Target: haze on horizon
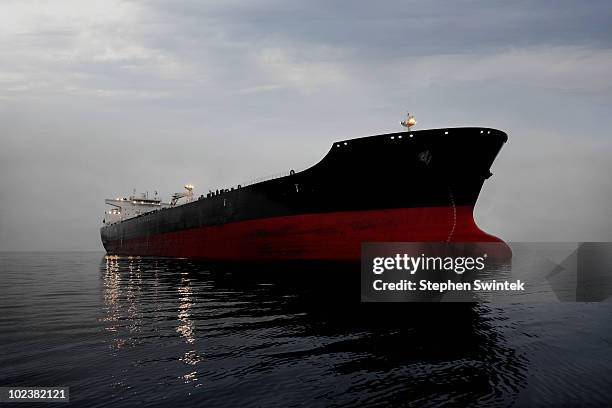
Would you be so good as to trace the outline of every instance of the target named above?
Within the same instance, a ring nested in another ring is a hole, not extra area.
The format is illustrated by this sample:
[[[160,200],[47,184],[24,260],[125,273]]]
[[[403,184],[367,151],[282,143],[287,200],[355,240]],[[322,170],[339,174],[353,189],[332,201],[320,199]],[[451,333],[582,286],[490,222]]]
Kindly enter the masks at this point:
[[[494,176],[486,182],[475,213],[479,227],[508,241],[612,241],[612,139],[609,132],[612,94],[612,3],[606,1],[470,2],[353,1],[349,2],[303,1],[138,1],[108,0],[103,2],[10,0],[0,3],[0,250],[102,250],[98,232],[105,208],[104,198],[127,195],[133,190],[158,192],[166,199],[187,182],[196,185],[196,194],[318,162],[336,140],[400,130],[399,122],[408,110],[416,115],[419,127],[486,126],[507,130],[509,138],[492,169]]]

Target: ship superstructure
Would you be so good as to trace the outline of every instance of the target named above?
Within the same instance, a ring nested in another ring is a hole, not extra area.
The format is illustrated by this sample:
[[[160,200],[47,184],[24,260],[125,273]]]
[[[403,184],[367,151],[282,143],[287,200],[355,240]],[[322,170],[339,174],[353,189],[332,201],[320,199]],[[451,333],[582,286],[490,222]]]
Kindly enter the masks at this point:
[[[118,197],[114,199],[106,199],[105,203],[113,207],[105,212],[105,216],[102,224],[109,225],[152,212],[168,208],[175,207],[180,199],[185,198],[184,203],[188,203],[193,201],[193,185],[188,184],[184,186],[185,191],[174,193],[170,203],[163,203],[158,197],[156,192],[154,198],[149,198],[148,193],[142,193],[137,197],[135,193],[127,198],[123,197]]]
[[[157,197],[153,198],[149,198],[145,192],[140,196],[132,195],[128,197],[118,197],[114,199],[106,199],[105,203],[113,208],[106,210],[103,222],[106,225],[110,225],[127,220],[131,218],[171,206],[167,203],[163,203]]]

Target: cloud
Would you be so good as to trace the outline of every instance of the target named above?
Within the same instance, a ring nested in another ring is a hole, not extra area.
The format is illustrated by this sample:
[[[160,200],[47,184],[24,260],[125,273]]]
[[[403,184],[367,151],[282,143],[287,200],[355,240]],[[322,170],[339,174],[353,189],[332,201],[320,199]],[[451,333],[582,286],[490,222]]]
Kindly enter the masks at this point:
[[[578,90],[598,92],[609,92],[612,84],[612,72],[608,69],[612,64],[612,49],[599,49],[571,46],[544,47],[540,46],[510,50],[496,53],[477,54],[473,53],[431,56],[405,60],[403,65],[409,78],[414,78],[411,84],[415,86],[424,85],[439,81],[447,82],[458,81],[512,81],[525,87],[548,87],[566,90]]]
[[[74,93],[106,97],[113,95],[124,97],[133,89],[133,97],[140,98],[144,95],[168,95],[168,91],[154,85],[156,81],[175,81],[195,76],[190,64],[163,49],[147,46],[144,39],[145,33],[140,24],[145,16],[144,10],[135,3],[116,0],[105,2],[58,1],[53,3],[38,1],[3,2],[0,7],[0,32],[2,57],[0,61],[0,79],[7,85],[0,90],[0,98],[8,99],[45,94]]]
[[[387,7],[374,8],[359,2],[348,10],[327,5],[311,6],[264,2],[257,6],[162,2],[130,2],[114,0],[90,5],[77,1],[42,2],[38,1],[8,1],[0,5],[0,31],[2,35],[0,69],[0,98],[9,99],[48,93],[75,93],[92,96],[142,99],[189,98],[195,93],[247,93],[282,91],[309,93],[327,88],[346,89],[382,84],[378,77],[394,78],[393,86],[424,87],[436,82],[505,80],[525,86],[542,86],[568,90],[607,91],[611,82],[610,66],[612,51],[596,41],[591,44],[537,44],[541,38],[526,44],[519,32],[513,37],[503,38],[488,31],[493,24],[497,32],[524,26],[527,33],[536,29],[528,22],[542,13],[542,8],[500,10],[483,5],[475,15],[473,7],[455,7],[453,13],[441,13],[439,5],[417,6],[390,2]],[[586,13],[580,9],[556,14],[559,20],[547,19],[561,38],[560,21],[572,28],[577,22],[568,23],[568,13],[580,22]],[[308,32],[295,29],[305,22],[315,25]],[[470,41],[484,32],[488,38]],[[587,9],[598,11],[598,5]],[[462,35],[453,35],[458,28]]]
[[[507,129],[511,140],[496,162],[495,175],[485,186],[478,212],[482,226],[503,237],[540,239],[586,237],[611,240],[612,220],[604,204],[611,194],[602,175],[610,172],[605,157],[611,155],[607,118],[612,107],[612,28],[612,6],[606,1],[517,3],[480,1],[438,2],[393,1],[336,3],[319,0],[298,3],[276,0],[207,2],[148,0],[68,1],[9,0],[0,2],[0,190],[20,193],[0,196],[0,249],[76,249],[99,248],[98,226],[105,195],[125,194],[133,188],[157,190],[168,195],[187,181],[204,191],[317,162],[335,140],[399,130],[398,123],[406,108],[417,114],[421,127],[484,125]],[[56,216],[67,212],[66,196],[71,196],[69,222]],[[584,217],[580,197],[589,197]]]
[[[305,58],[299,59],[295,52],[291,50],[280,48],[268,48],[257,51],[255,57],[253,66],[260,71],[265,82],[270,82],[274,83],[276,87],[286,87],[301,92],[308,92],[318,88],[329,86],[341,86],[343,81],[347,80],[347,76],[339,66],[333,63]],[[310,50],[309,55],[313,55],[316,51]]]

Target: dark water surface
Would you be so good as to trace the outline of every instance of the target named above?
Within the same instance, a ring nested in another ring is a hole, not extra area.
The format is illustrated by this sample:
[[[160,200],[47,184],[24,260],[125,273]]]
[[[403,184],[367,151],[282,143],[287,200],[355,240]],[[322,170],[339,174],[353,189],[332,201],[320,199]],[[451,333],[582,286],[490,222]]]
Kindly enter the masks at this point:
[[[82,406],[130,406],[143,403],[149,406],[294,406],[485,405],[494,406],[577,405],[612,405],[612,305],[604,303],[555,303],[522,305],[428,304],[360,304],[359,271],[337,270],[330,266],[290,267],[272,272],[265,266],[213,267],[184,260],[152,259],[106,259],[102,253],[86,252],[78,253],[0,253],[0,386],[69,386],[71,403]]]

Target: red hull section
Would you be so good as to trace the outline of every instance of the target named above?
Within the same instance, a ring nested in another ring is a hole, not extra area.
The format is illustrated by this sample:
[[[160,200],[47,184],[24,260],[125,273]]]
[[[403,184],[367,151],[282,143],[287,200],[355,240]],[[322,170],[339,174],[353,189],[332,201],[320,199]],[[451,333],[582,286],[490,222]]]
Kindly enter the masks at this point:
[[[154,235],[147,238],[108,242],[105,247],[110,254],[201,258],[212,261],[280,261],[303,260],[332,261],[359,261],[362,242],[502,242],[478,229],[473,219],[473,206],[452,207],[411,208],[298,215],[252,220]]]

